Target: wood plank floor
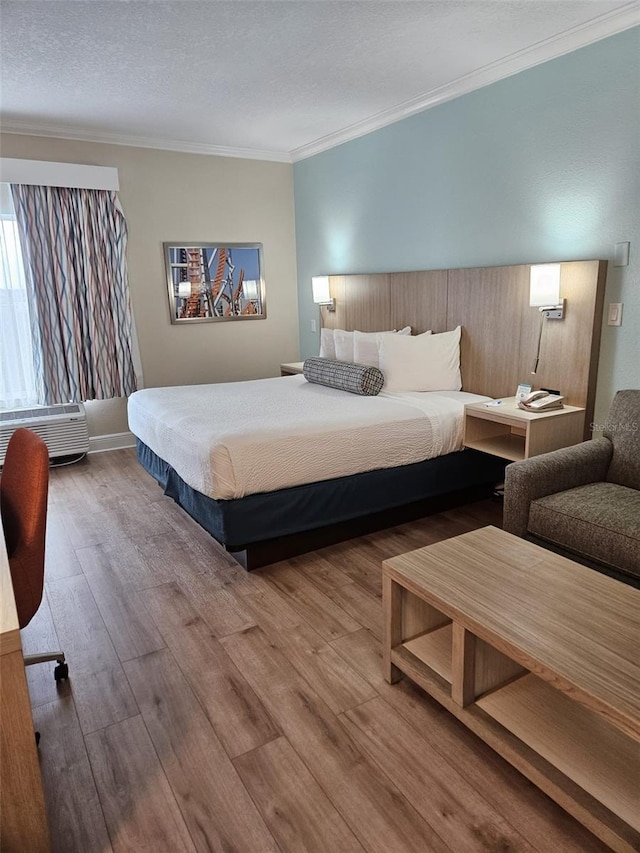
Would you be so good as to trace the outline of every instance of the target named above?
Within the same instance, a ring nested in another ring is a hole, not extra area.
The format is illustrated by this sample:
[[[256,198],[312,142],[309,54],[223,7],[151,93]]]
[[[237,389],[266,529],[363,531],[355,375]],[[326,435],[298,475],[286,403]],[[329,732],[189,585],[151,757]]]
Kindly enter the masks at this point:
[[[409,681],[390,686],[381,678],[381,560],[487,524],[500,524],[500,505],[487,500],[315,552],[248,574],[162,492],[138,465],[133,451],[112,451],[51,472],[45,602],[22,636],[28,652],[62,647],[67,655],[71,679],[57,690],[48,664],[28,669],[35,723],[41,732],[40,756],[54,849],[60,853],[215,851],[222,853],[409,853],[488,851],[504,853],[596,853],[605,847]]]

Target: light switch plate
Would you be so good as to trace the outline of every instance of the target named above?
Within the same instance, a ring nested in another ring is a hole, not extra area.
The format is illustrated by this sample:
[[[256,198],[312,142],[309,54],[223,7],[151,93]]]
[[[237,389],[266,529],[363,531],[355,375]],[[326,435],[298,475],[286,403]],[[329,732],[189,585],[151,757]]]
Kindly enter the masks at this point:
[[[314,319],[312,319],[311,322],[311,331],[312,333],[316,333],[317,331],[317,321]]]
[[[608,311],[608,326],[620,326],[622,319],[622,313],[623,303],[610,303]]]
[[[614,251],[614,266],[617,267],[627,266],[629,262],[630,241],[620,242],[615,244]]]

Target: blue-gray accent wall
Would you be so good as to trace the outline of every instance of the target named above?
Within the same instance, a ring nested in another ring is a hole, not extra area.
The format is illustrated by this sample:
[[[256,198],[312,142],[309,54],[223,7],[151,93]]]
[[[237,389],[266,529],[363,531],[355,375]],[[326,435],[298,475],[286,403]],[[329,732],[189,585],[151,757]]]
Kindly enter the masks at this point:
[[[310,330],[319,313],[311,298],[311,275],[463,267],[600,258],[610,259],[606,302],[624,302],[623,326],[603,328],[595,419],[602,421],[616,389],[640,386],[640,28],[634,28],[446,103],[295,164],[294,177],[301,358],[318,353],[320,335]],[[614,243],[631,241],[630,266],[613,268]]]

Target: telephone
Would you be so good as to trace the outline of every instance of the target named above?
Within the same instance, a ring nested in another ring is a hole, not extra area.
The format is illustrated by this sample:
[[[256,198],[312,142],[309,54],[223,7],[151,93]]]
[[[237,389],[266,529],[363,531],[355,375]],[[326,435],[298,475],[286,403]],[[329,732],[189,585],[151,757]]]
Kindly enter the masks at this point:
[[[539,390],[526,395],[523,399],[518,402],[518,407],[524,410],[535,412],[547,411],[564,407],[562,395],[550,394],[547,391]]]

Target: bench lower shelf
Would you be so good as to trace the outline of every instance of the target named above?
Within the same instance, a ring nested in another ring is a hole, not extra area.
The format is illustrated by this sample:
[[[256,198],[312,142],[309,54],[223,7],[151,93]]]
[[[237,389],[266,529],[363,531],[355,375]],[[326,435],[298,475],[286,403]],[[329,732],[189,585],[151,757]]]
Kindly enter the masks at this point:
[[[519,676],[477,698],[472,704],[463,707],[453,701],[451,692],[452,670],[452,625],[448,624],[407,641],[391,650],[391,663],[419,685],[551,797],[616,851],[640,850],[640,800],[638,794],[638,769],[640,765],[640,744],[601,717],[531,673]]]

